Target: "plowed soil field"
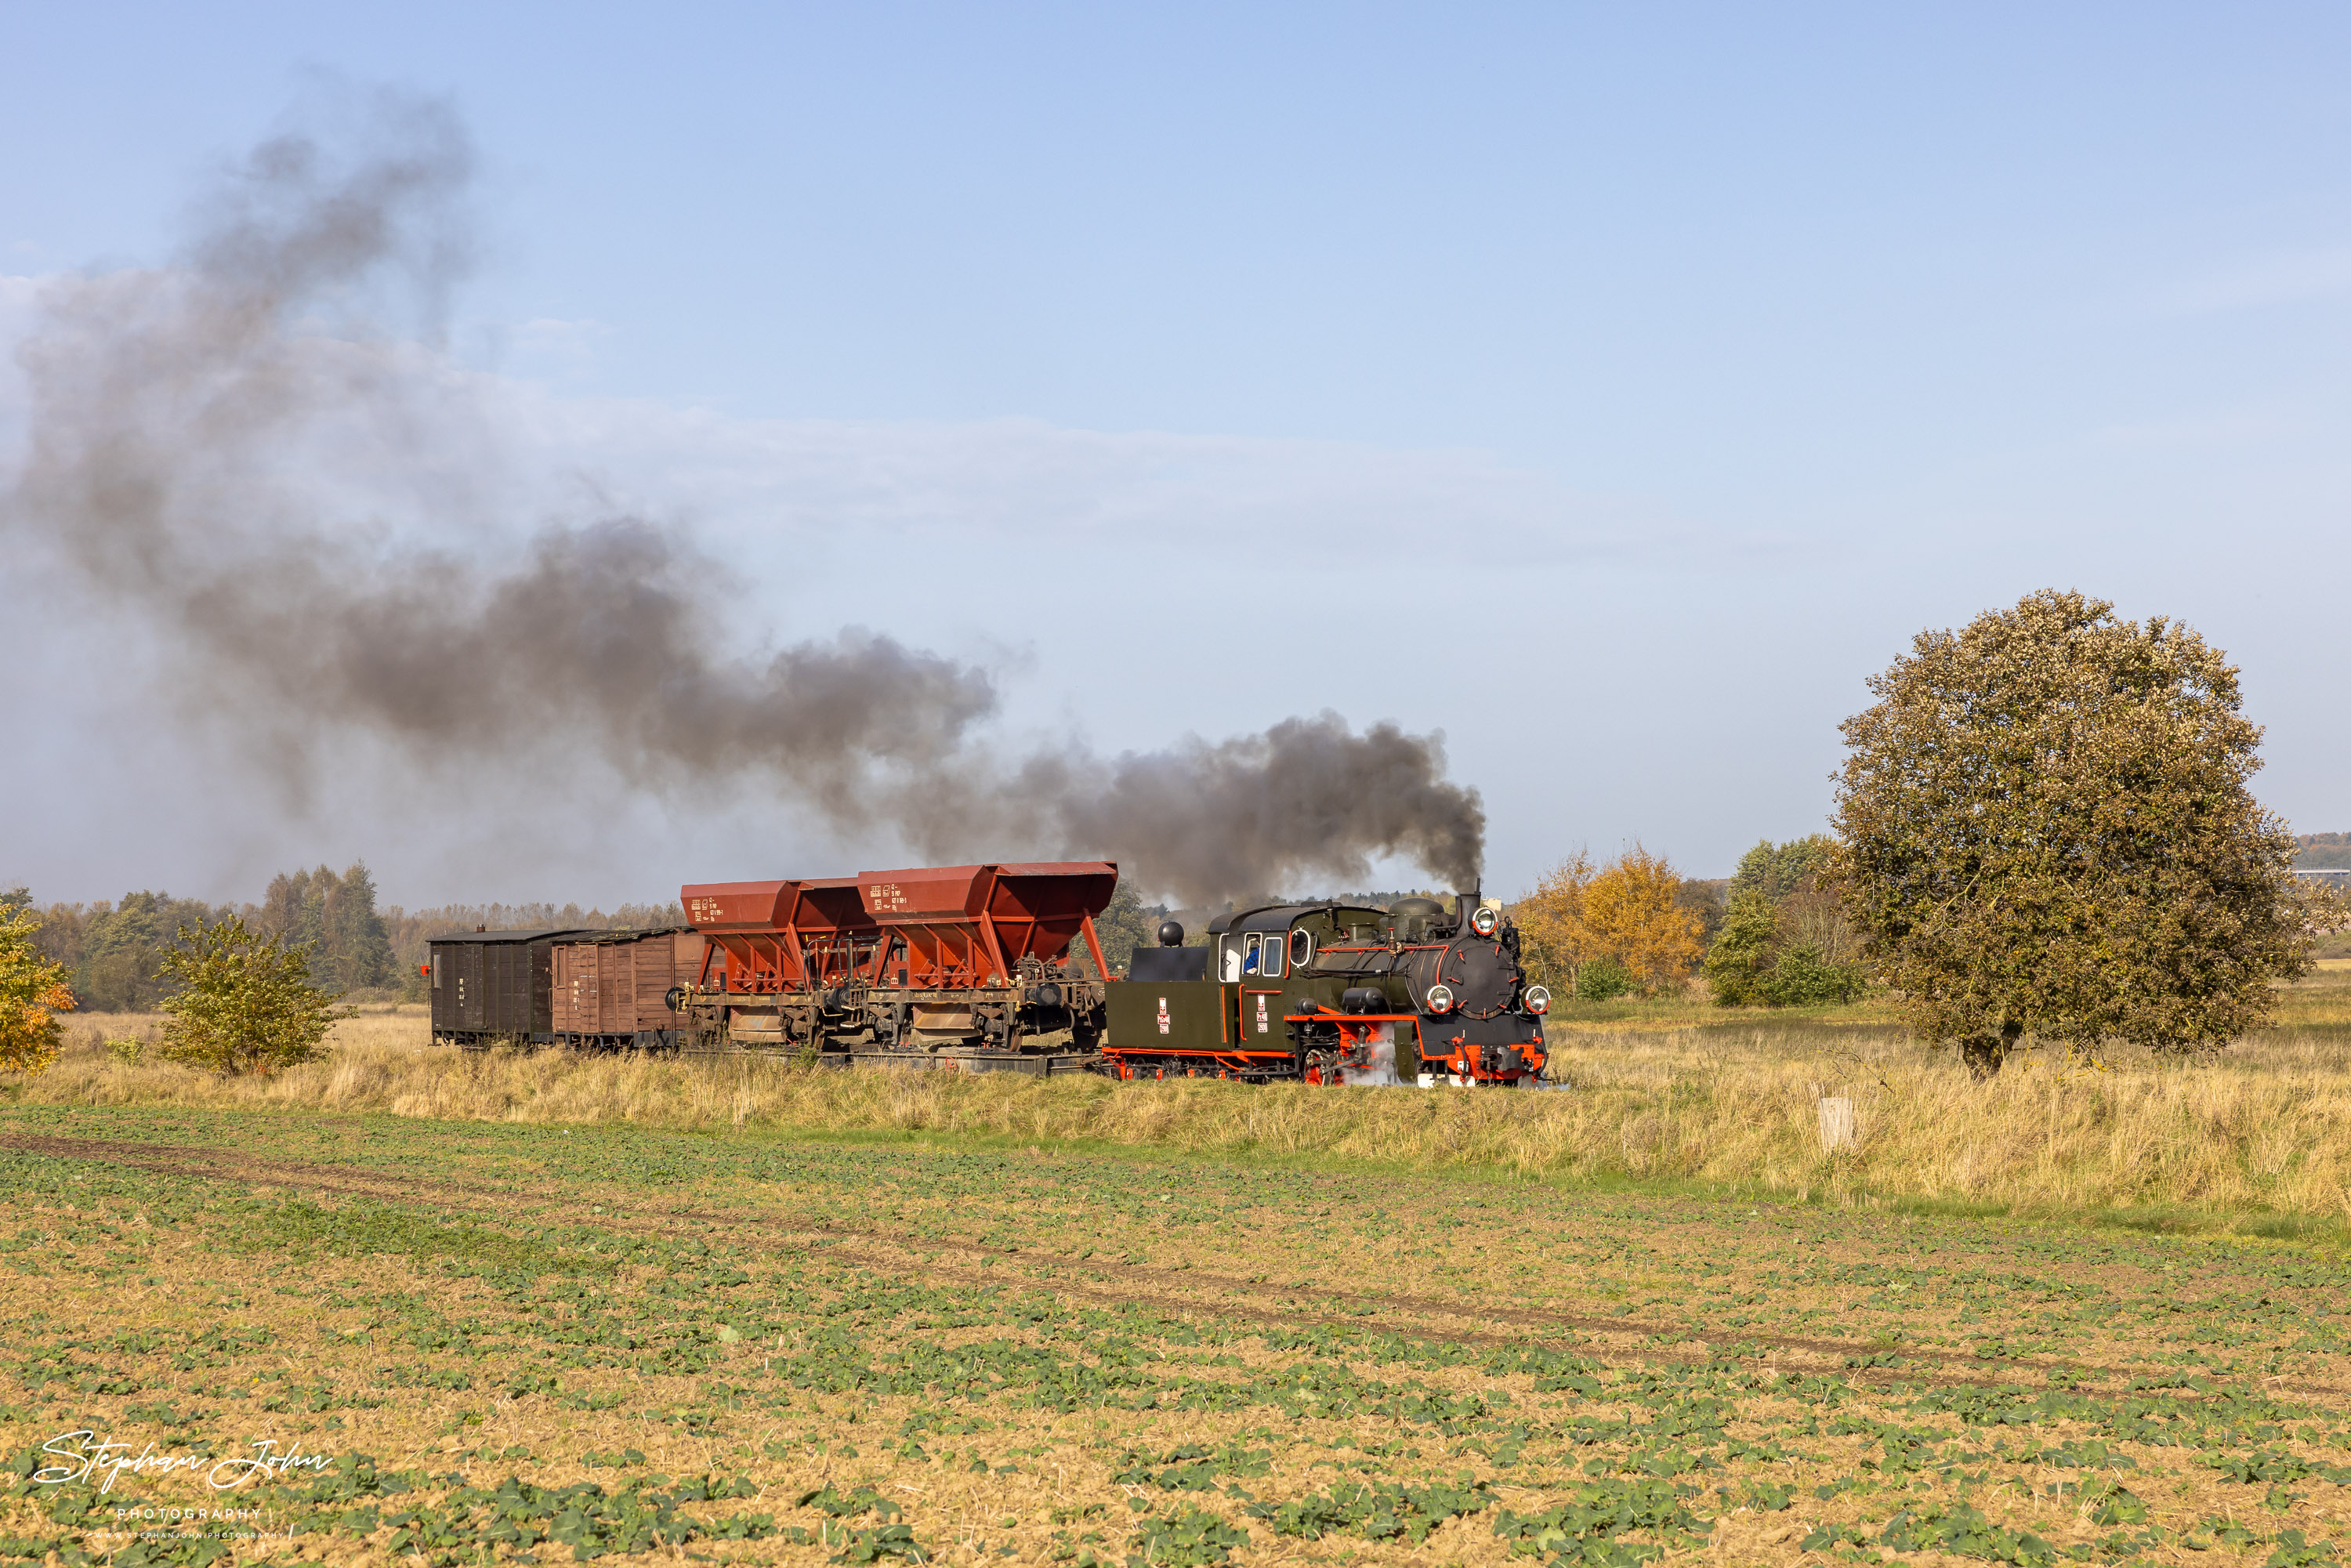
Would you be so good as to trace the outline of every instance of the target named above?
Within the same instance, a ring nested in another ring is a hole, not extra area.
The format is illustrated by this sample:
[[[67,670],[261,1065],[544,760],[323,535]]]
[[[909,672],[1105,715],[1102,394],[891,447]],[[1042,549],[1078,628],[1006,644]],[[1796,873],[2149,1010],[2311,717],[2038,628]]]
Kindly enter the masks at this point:
[[[0,1561],[551,1562],[648,1553],[662,1561],[1145,1563],[2116,1562],[2312,1563],[2351,1554],[2351,1267],[2289,1247],[1438,1177],[1057,1152],[269,1113],[24,1106],[0,1114],[0,1439],[13,1457],[0,1503]]]

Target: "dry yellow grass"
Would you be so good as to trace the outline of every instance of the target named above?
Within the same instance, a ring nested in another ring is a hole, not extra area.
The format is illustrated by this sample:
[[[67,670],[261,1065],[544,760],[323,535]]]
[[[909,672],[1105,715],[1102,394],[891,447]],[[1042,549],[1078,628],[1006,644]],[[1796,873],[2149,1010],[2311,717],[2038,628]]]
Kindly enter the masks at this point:
[[[577,1056],[559,1051],[465,1053],[431,1047],[417,1011],[378,1012],[340,1025],[329,1058],[267,1079],[227,1080],[149,1059],[128,1063],[105,1040],[153,1037],[155,1019],[78,1019],[57,1066],[9,1091],[19,1103],[235,1105],[528,1123],[622,1123],[698,1131],[818,1130],[996,1136],[1027,1143],[1099,1142],[1223,1155],[1331,1158],[1568,1180],[1692,1181],[1853,1203],[1894,1198],[2001,1207],[2027,1215],[2136,1210],[2149,1222],[2272,1230],[2351,1228],[2351,1055],[2342,1029],[2325,1025],[2351,993],[2327,976],[2282,1010],[2294,1026],[2254,1037],[2210,1065],[2179,1065],[2125,1056],[2103,1070],[2031,1055],[1986,1085],[1891,1030],[1698,1027],[1671,1022],[1559,1023],[1552,1035],[1566,1091],[1536,1093],[1255,1088],[1208,1082],[1123,1084],[1089,1076],[1033,1080],[933,1072],[810,1071],[767,1059]],[[1859,1146],[1833,1154],[1823,1149],[1817,1101],[1825,1093],[1855,1101]]]

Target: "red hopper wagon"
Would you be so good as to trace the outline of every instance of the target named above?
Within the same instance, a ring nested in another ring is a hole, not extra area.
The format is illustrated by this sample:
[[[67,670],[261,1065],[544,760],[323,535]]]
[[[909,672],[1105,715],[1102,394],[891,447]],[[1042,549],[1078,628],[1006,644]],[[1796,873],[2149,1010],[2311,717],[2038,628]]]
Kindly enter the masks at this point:
[[[849,878],[687,885],[680,894],[688,920],[706,942],[701,971],[681,1001],[705,1029],[741,1046],[812,1050],[845,1060],[909,1062],[950,1061],[974,1069],[1005,1068],[1037,1072],[1067,1070],[1092,1051],[1102,1030],[1105,967],[1092,919],[1107,906],[1117,882],[1114,863],[1082,862],[1007,863],[870,872]],[[1091,968],[1072,961],[1081,942]]]

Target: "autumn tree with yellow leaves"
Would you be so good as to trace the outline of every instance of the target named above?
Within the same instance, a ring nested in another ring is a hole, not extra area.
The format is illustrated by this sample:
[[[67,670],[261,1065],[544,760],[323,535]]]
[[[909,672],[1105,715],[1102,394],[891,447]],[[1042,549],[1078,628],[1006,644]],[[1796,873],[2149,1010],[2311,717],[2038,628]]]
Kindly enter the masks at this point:
[[[1553,869],[1513,911],[1531,967],[1545,982],[1586,994],[1593,969],[1612,967],[1622,974],[1625,987],[1650,996],[1679,985],[1699,960],[1703,917],[1678,900],[1682,881],[1665,856],[1652,853],[1637,843],[1604,867],[1595,867],[1587,852],[1580,850]]]
[[[37,1073],[56,1059],[62,1030],[53,1014],[74,1008],[74,998],[67,984],[65,967],[47,958],[33,942],[41,922],[21,896],[13,894],[0,900],[0,1071]]]
[[[1596,872],[1587,852],[1581,849],[1541,877],[1535,890],[1513,906],[1511,913],[1520,934],[1522,956],[1531,978],[1562,993],[1573,994],[1580,967],[1597,954],[1583,918],[1583,897]]]
[[[1702,920],[1677,901],[1680,879],[1665,856],[1648,852],[1637,843],[1593,878],[1584,892],[1583,919],[1599,949],[1629,970],[1639,991],[1652,995],[1679,985],[1700,958]]]

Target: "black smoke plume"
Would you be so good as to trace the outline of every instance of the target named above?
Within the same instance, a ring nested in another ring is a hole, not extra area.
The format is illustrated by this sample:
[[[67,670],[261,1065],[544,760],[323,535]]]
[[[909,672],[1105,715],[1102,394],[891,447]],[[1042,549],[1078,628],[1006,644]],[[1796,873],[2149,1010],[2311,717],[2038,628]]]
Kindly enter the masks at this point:
[[[1311,882],[1363,886],[1373,854],[1406,854],[1449,887],[1468,890],[1479,884],[1485,816],[1478,794],[1447,780],[1440,737],[1414,737],[1383,722],[1358,737],[1335,712],[1286,720],[1260,734],[1212,744],[1193,737],[1168,750],[1102,760],[1073,751],[1030,758],[997,793],[1005,802],[1034,801],[1061,842],[1116,857],[1148,886],[1170,891],[1196,907],[1249,889],[1301,888]]]
[[[0,508],[0,527],[59,553],[105,601],[156,623],[173,650],[179,699],[200,722],[234,725],[297,800],[314,787],[318,737],[341,730],[375,736],[425,765],[608,768],[635,788],[682,793],[761,784],[844,833],[884,829],[927,855],[1100,854],[1119,859],[1143,884],[1196,902],[1310,877],[1360,881],[1374,855],[1406,853],[1454,887],[1477,884],[1484,820],[1476,793],[1446,781],[1440,742],[1381,725],[1358,737],[1334,714],[1285,721],[1259,736],[1104,760],[1075,747],[1008,760],[991,752],[981,727],[998,706],[987,673],[854,629],[753,661],[729,653],[714,629],[726,574],[677,528],[631,517],[553,524],[526,534],[496,520],[497,443],[469,413],[464,377],[429,342],[471,257],[463,203],[474,156],[447,107],[384,93],[372,99],[354,152],[301,131],[272,137],[231,172],[179,266],[82,276],[56,284],[21,354],[32,402],[26,462]],[[459,526],[467,546],[407,543],[402,517]]]

